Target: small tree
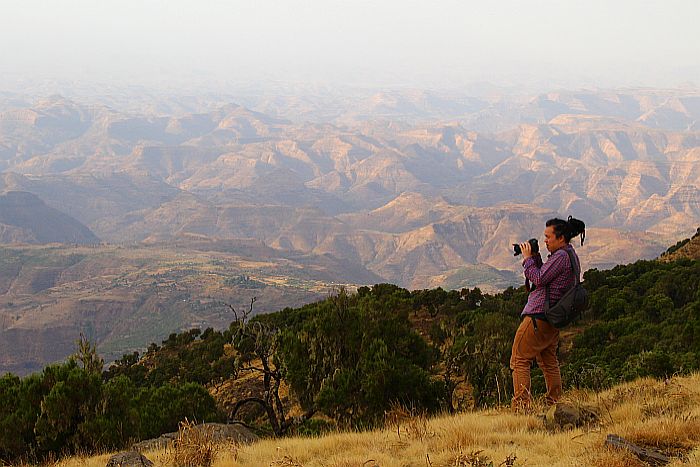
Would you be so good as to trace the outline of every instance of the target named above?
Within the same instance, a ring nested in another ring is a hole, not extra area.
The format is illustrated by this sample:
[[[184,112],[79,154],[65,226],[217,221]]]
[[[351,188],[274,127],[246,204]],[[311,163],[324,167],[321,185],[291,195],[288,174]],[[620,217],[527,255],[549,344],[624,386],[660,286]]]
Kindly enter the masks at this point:
[[[411,298],[410,293],[397,287],[381,284],[350,297],[341,289],[337,295],[305,310],[304,319],[285,329],[281,354],[290,386],[299,397],[303,408],[317,409],[347,427],[370,426],[382,420],[385,412],[393,404],[433,411],[438,410],[445,393],[442,382],[431,378],[430,372],[435,356],[431,348],[412,328],[408,319]]]
[[[431,339],[438,350],[440,355],[439,359],[442,378],[445,390],[445,401],[447,410],[452,414],[462,405],[464,401],[460,399],[455,405],[455,392],[460,385],[464,385],[468,382],[467,377],[463,369],[465,359],[467,355],[467,350],[465,345],[458,345],[457,340],[461,335],[459,329],[453,319],[441,321],[435,324],[431,330]]]
[[[263,390],[261,395],[242,399],[235,404],[228,419],[235,420],[240,409],[244,406],[251,403],[260,405],[265,412],[274,434],[280,436],[286,434],[291,426],[301,423],[315,414],[315,409],[310,409],[300,417],[296,418],[289,417],[280,396],[279,392],[284,376],[278,359],[279,337],[278,329],[274,325],[257,320],[250,320],[256,298],[252,297],[248,311],[240,313],[231,305],[227,305],[234,315],[235,319],[230,328],[232,336],[231,346],[239,353],[233,371],[237,376],[244,373],[253,374],[262,378]]]
[[[93,374],[101,374],[104,366],[104,361],[97,352],[96,344],[92,343],[81,331],[79,339],[76,342],[76,352],[71,357],[81,364],[82,368],[87,372]]]
[[[85,432],[81,429],[84,424],[95,417],[96,410],[101,398],[101,376],[97,373],[91,373],[79,367],[73,359],[64,364],[51,366],[44,369],[42,376],[42,384],[50,388],[41,401],[41,412],[34,427],[34,431],[39,448],[43,453],[66,451],[72,452],[81,448],[93,448],[84,437]]]
[[[476,406],[482,406],[507,399],[512,392],[509,362],[511,354],[512,340],[518,325],[517,320],[500,313],[487,313],[477,315],[466,325],[461,334],[455,341],[456,353],[462,360],[462,367],[473,390],[474,402]]]
[[[40,413],[39,405],[42,395],[41,383],[38,375],[29,376],[23,380],[12,374],[7,374],[0,377],[0,421],[0,465],[25,455],[35,446],[34,431],[34,424]]]

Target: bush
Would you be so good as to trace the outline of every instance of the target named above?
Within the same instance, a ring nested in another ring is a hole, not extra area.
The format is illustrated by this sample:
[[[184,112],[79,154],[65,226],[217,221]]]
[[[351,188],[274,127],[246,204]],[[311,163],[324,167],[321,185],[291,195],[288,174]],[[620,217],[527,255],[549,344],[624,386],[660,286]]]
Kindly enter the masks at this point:
[[[99,374],[82,368],[72,359],[66,363],[49,366],[40,374],[21,379],[13,375],[6,375],[0,378],[0,398],[3,402],[0,412],[0,461],[11,461],[31,457],[37,462],[49,455],[123,448],[134,440],[158,436],[163,433],[177,429],[178,422],[186,418],[203,421],[218,421],[222,419],[210,394],[202,386],[192,383],[181,385],[168,385],[158,388],[138,388],[125,376],[119,376],[104,384]]]
[[[285,368],[285,376],[305,409],[315,407],[344,426],[371,426],[381,421],[385,410],[394,402],[406,405],[420,406],[432,411],[438,410],[445,393],[442,383],[434,380],[430,372],[436,354],[411,327],[407,316],[412,309],[411,294],[406,290],[385,284],[381,284],[354,296],[348,296],[342,291],[338,296],[304,309],[305,319],[286,329],[281,337],[280,356]]]
[[[669,377],[675,372],[669,354],[663,351],[643,351],[629,359],[625,365],[623,372],[623,377],[628,380],[647,376],[659,378],[665,378]]]

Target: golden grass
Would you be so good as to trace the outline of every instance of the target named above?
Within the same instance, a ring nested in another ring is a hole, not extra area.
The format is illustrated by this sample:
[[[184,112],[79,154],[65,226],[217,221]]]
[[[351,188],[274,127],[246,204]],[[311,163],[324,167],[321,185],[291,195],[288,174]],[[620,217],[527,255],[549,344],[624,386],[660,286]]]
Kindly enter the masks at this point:
[[[180,423],[177,437],[171,449],[166,451],[170,456],[167,463],[177,467],[209,467],[213,464],[214,458],[219,449],[220,445],[214,442],[212,432],[205,429],[197,429],[196,424],[187,420]]]
[[[540,418],[534,415],[516,414],[505,408],[471,412],[429,419],[416,415],[402,418],[399,414],[383,429],[363,433],[345,432],[318,437],[270,439],[232,449],[218,449],[212,467],[421,467],[500,466],[604,466],[608,467],[645,465],[629,453],[604,447],[606,434],[614,433],[636,443],[659,450],[675,457],[670,466],[700,466],[700,373],[686,377],[677,377],[667,381],[644,379],[621,385],[601,393],[571,391],[564,396],[571,402],[593,406],[601,415],[599,423],[593,426],[569,431],[550,432],[545,429]],[[60,467],[103,467],[106,463],[107,455],[94,458],[68,460],[58,463]],[[144,453],[159,466],[171,465],[161,452]]]

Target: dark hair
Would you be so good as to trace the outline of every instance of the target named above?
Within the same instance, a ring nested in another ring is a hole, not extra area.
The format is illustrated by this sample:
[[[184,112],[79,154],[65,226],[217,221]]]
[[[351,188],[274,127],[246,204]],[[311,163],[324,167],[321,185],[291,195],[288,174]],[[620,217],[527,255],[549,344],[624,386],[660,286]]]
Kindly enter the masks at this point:
[[[569,216],[567,220],[556,218],[551,219],[546,222],[546,227],[553,227],[553,230],[556,237],[564,236],[566,243],[569,243],[571,239],[581,234],[581,245],[583,245],[585,238],[585,223],[580,220],[576,219],[571,216]]]

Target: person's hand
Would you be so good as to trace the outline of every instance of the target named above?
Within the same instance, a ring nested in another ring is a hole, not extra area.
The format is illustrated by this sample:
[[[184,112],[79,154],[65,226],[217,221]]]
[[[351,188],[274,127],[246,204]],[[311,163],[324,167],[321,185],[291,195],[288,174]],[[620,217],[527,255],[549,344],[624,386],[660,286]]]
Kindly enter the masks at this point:
[[[521,243],[520,245],[524,259],[525,259],[529,258],[533,256],[532,249],[532,248],[529,242],[524,242],[526,243]]]

